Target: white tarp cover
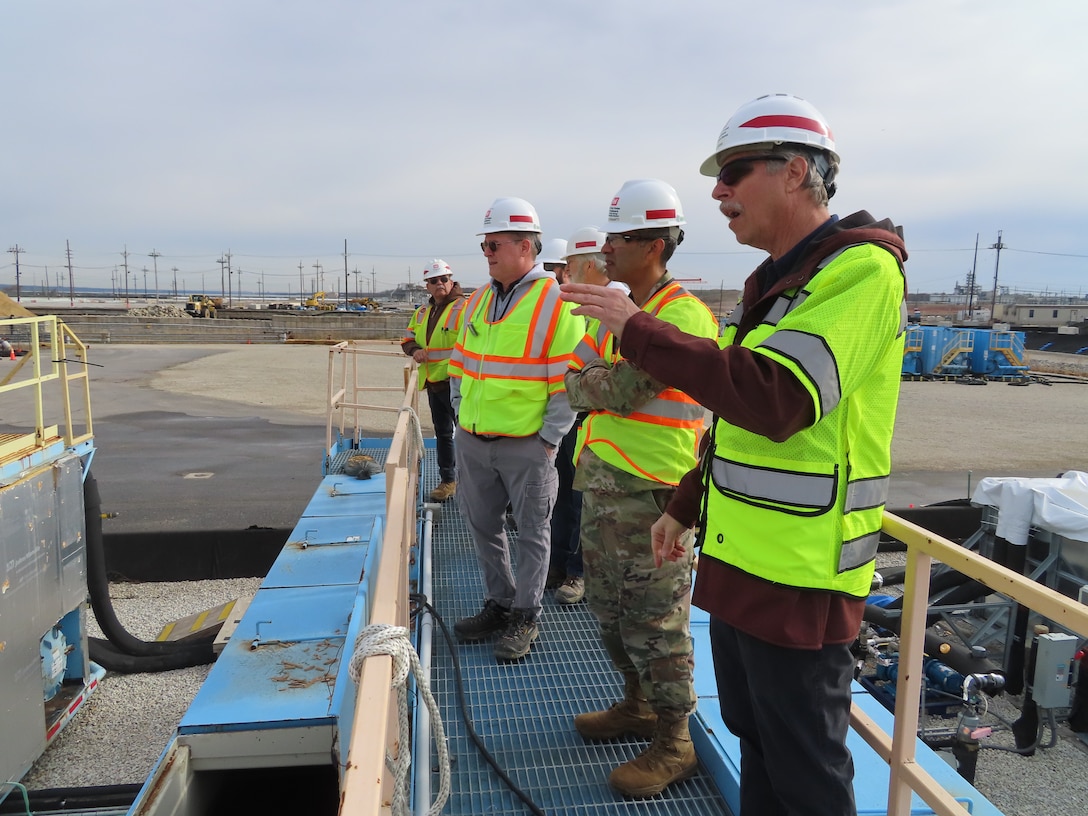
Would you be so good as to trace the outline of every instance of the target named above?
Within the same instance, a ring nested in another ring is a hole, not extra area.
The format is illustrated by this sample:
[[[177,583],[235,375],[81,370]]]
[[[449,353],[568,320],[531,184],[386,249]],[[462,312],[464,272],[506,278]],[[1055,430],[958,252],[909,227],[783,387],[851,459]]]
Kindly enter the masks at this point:
[[[995,507],[998,511],[997,535],[1015,545],[1027,545],[1030,528],[1034,526],[1077,541],[1088,542],[1088,472],[1068,471],[1060,477],[1048,478],[990,477],[980,480],[971,500],[973,504]]]

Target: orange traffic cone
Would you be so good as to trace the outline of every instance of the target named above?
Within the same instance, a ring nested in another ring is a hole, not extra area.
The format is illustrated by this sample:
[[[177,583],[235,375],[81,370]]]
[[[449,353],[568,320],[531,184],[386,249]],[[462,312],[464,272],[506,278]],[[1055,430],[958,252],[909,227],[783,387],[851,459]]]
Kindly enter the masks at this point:
[[[12,347],[11,349],[10,356],[10,360],[15,362],[16,358],[14,347]]]

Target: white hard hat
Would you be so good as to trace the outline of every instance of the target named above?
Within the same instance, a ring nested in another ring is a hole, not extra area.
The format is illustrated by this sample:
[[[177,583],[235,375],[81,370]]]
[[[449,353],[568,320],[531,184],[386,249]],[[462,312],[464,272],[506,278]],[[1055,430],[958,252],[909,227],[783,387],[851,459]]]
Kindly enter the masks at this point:
[[[640,179],[625,182],[613,198],[608,211],[608,218],[604,228],[606,233],[617,233],[629,231],[683,226],[685,220],[677,193],[671,185],[657,179]]]
[[[537,260],[542,263],[566,264],[566,259],[568,246],[568,242],[563,239],[550,239],[544,242],[542,251],[540,256]]]
[[[423,280],[427,281],[437,277],[446,276],[452,277],[452,271],[449,265],[443,259],[435,259],[426,266],[423,275]]]
[[[740,150],[764,146],[768,149],[776,145],[789,144],[825,150],[839,160],[830,126],[820,112],[806,100],[789,94],[772,94],[762,96],[741,106],[728,121],[719,135],[715,152],[700,165],[700,172],[707,176],[716,177],[727,156]]]
[[[538,215],[534,207],[528,202],[523,199],[514,197],[497,198],[485,214],[483,222],[483,229],[476,235],[483,235],[500,232],[534,232],[538,234],[542,232]]]
[[[577,255],[601,253],[605,240],[605,233],[601,232],[596,226],[589,226],[578,230],[567,240],[567,258]]]

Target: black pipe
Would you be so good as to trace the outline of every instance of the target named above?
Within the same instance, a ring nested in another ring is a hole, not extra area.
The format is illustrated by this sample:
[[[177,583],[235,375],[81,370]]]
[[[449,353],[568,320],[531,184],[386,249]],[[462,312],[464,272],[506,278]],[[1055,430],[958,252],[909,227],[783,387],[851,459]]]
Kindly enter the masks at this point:
[[[105,563],[105,550],[102,533],[101,499],[94,476],[88,471],[84,480],[84,500],[86,529],[87,579],[90,602],[94,615],[109,643],[94,638],[89,641],[90,659],[107,669],[126,673],[166,671],[214,662],[216,656],[212,648],[213,634],[194,642],[145,642],[131,635],[118,620],[109,595],[109,583]]]
[[[961,674],[966,675],[978,673],[1004,673],[1000,666],[994,664],[989,660],[974,653],[967,646],[946,640],[936,633],[926,629],[924,641],[924,650],[926,654],[939,660]],[[867,603],[864,614],[864,620],[874,625],[896,633],[901,634],[901,615]]]
[[[1030,647],[1027,631],[1031,610],[1022,604],[1016,603],[1010,619],[1011,635],[1011,645],[1007,669],[1006,686],[1008,693],[1016,695],[1023,691],[1025,683],[1025,666],[1026,654]],[[1006,539],[994,535],[994,561],[1010,569],[1019,575],[1023,575],[1025,570],[1027,547],[1010,544]]]
[[[27,791],[32,813],[66,811],[86,812],[131,807],[142,787],[141,783],[116,785],[93,786],[78,788],[53,788]],[[21,797],[9,796],[0,806],[0,814],[26,814]]]

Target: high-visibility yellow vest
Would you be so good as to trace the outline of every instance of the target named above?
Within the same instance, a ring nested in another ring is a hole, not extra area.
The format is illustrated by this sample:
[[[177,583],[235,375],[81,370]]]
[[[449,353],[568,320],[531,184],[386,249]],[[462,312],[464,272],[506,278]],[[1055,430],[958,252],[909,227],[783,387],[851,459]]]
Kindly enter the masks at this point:
[[[532,435],[541,429],[550,396],[565,391],[563,377],[575,346],[583,335],[585,323],[581,317],[572,314],[573,304],[560,301],[558,281],[549,276],[534,279],[497,320],[488,319],[495,293],[493,285],[479,287],[467,302],[462,328],[449,365],[450,377],[460,377],[459,425],[470,433],[519,437]]]
[[[426,335],[427,324],[430,310],[437,308],[435,304],[427,304],[418,308],[410,319],[407,330],[407,334],[401,343],[413,340],[427,351],[427,361],[419,365],[418,385],[421,390],[425,388],[427,383],[440,382],[449,379],[448,364],[462,324],[465,302],[464,297],[457,297],[447,307],[439,318],[429,339]]]
[[[811,395],[816,422],[779,443],[718,419],[713,430],[713,455],[705,465],[707,500],[703,553],[766,580],[800,588],[828,590],[861,597],[870,589],[891,468],[890,449],[899,389],[906,318],[903,272],[893,255],[874,244],[847,247],[824,262],[825,266],[805,285],[781,293],[763,322],[740,340],[740,345],[788,367]],[[722,348],[734,344],[743,306],[738,306],[718,343]]]
[[[696,401],[677,389],[669,387],[647,403],[625,416],[609,410],[593,410],[582,422],[575,450],[575,463],[587,445],[603,461],[621,470],[652,481],[674,486],[696,463],[700,433],[703,429],[705,410]],[[643,305],[643,310],[689,334],[710,338],[717,337],[718,323],[707,306],[677,283],[669,282]],[[571,367],[579,371],[593,359],[603,359],[614,365],[622,358],[614,335],[598,322],[593,320],[592,333],[587,333],[575,351]]]

